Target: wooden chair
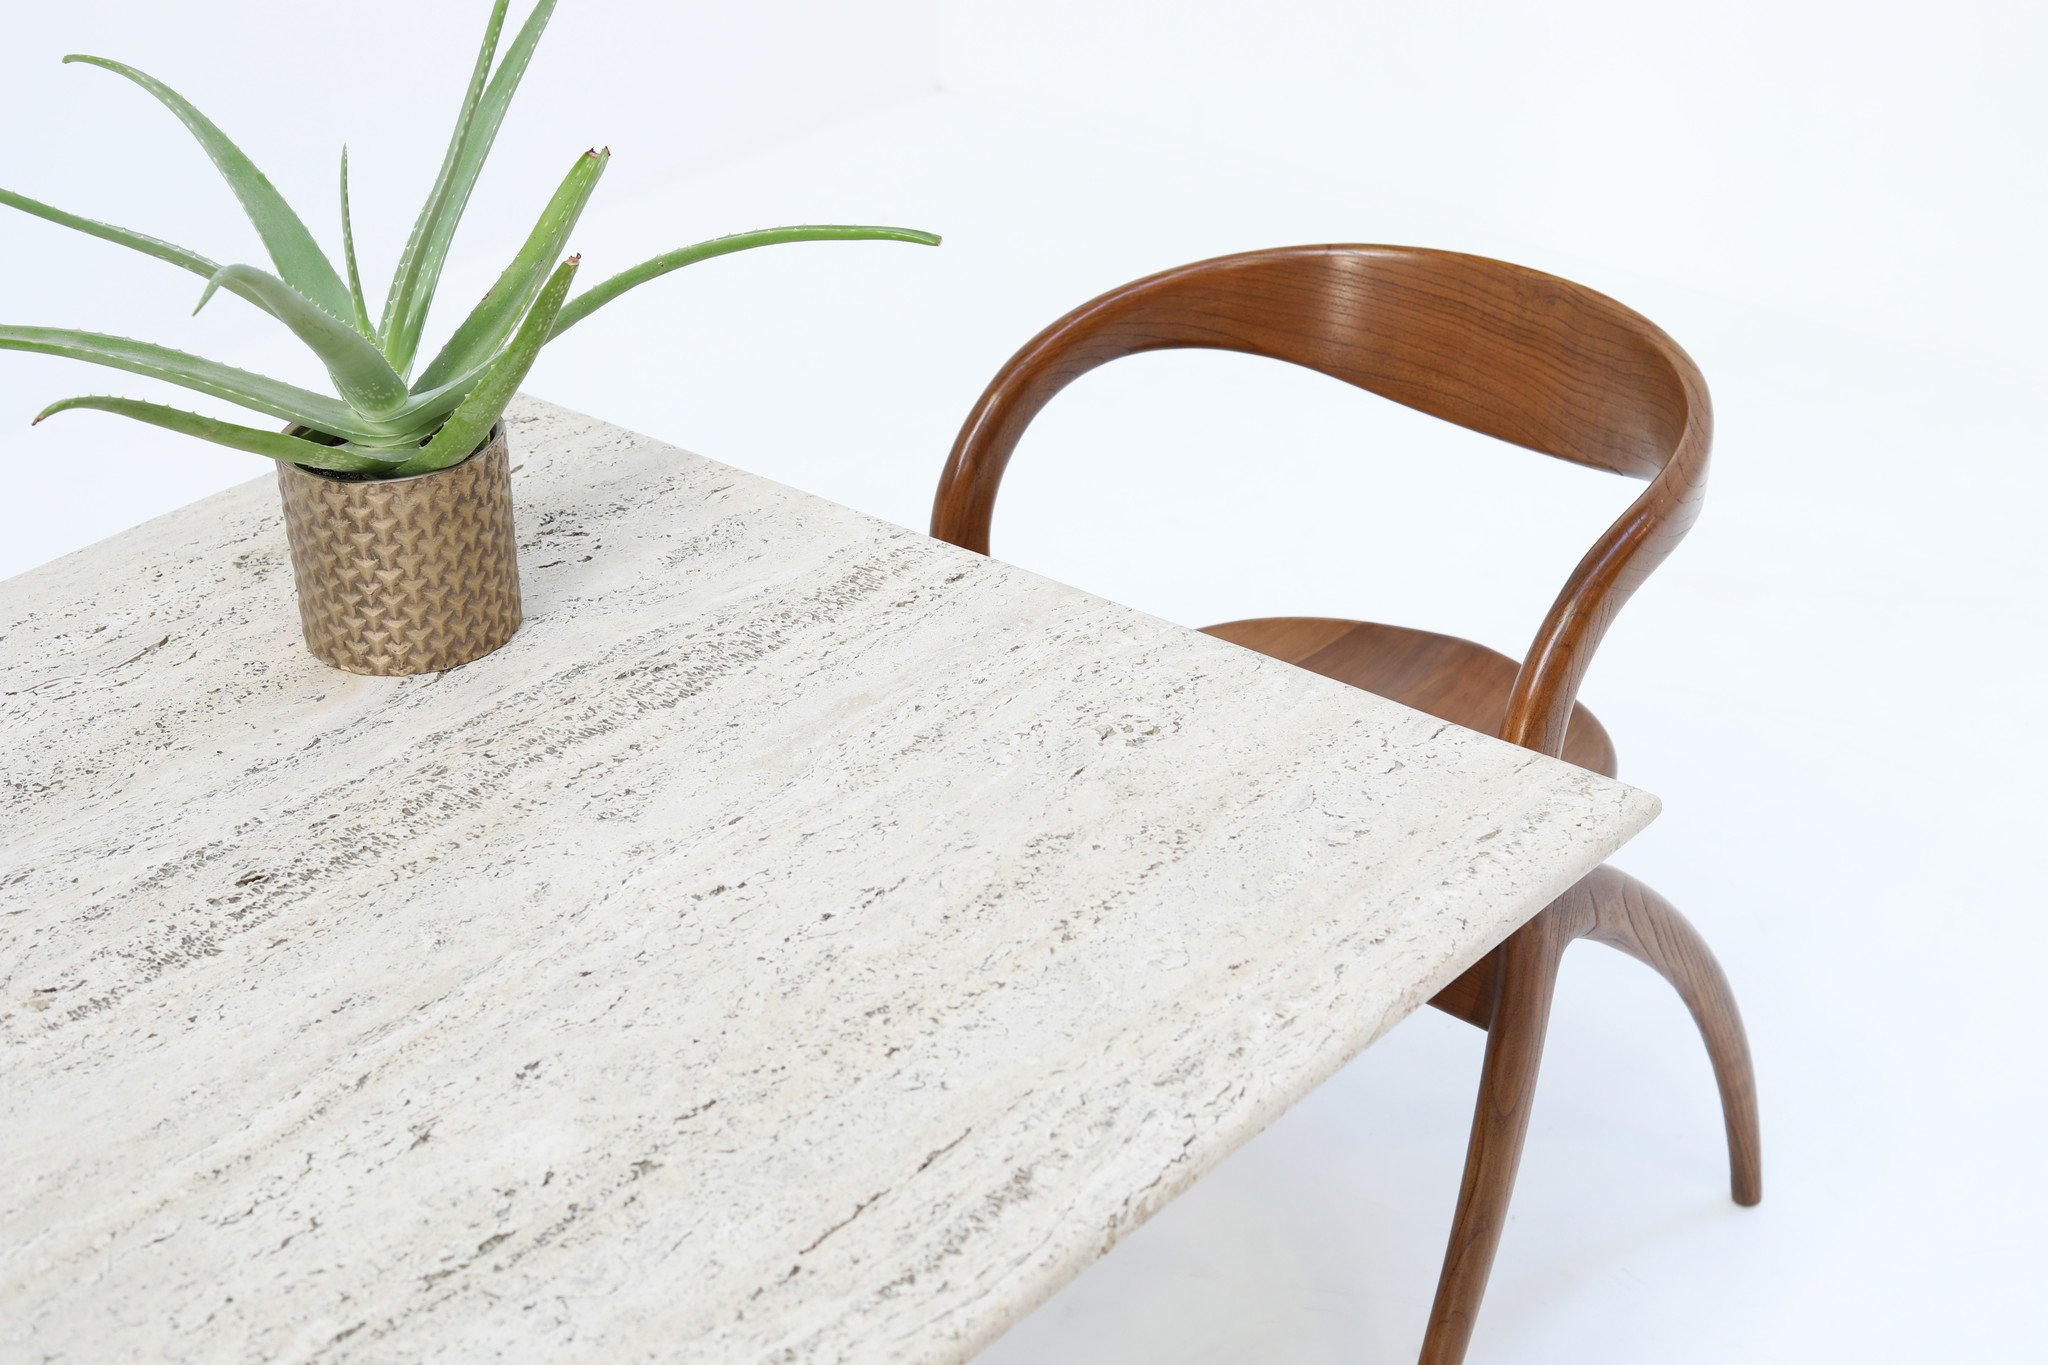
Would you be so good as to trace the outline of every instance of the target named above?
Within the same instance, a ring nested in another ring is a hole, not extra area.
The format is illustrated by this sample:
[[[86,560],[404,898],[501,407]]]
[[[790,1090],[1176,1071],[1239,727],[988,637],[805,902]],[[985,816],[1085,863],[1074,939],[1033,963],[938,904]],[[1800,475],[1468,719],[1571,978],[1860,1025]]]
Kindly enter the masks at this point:
[[[1613,300],[1560,278],[1494,260],[1433,250],[1380,246],[1309,246],[1238,254],[1169,270],[1108,292],[1059,319],[1022,348],[992,381],[963,426],[935,495],[933,536],[987,554],[993,504],[1006,466],[1029,421],[1068,383],[1105,362],[1142,351],[1201,347],[1267,356],[1311,368],[1441,419],[1548,455],[1648,481],[1647,487],[1579,563],[1520,662],[1468,640],[1395,626],[1322,618],[1272,617],[1208,627],[1207,633],[1610,776],[1617,770],[1612,741],[1575,696],[1595,649],[1620,607],[1685,534],[1700,507],[1712,427],[1707,388],[1692,361],[1661,329]],[[1697,932],[1667,901],[1625,874],[1605,866],[1587,877],[1431,1002],[1488,1033],[1478,1102],[1448,1249],[1421,1358],[1425,1365],[1454,1365],[1463,1359],[1501,1233],[1523,1143],[1561,954],[1573,940],[1592,937],[1644,961],[1676,986],[1703,1033],[1722,1095],[1735,1202],[1753,1206],[1762,1195],[1754,1077],[1739,1013],[1723,973]]]

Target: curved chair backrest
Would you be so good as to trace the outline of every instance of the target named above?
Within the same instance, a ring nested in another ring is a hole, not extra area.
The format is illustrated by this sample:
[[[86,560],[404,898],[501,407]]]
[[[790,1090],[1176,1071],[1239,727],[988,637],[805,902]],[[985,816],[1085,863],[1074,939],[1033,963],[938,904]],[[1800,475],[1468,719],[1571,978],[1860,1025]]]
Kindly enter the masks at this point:
[[[1416,248],[1333,244],[1250,252],[1182,266],[1112,290],[1059,319],[1022,348],[990,383],[961,430],[939,485],[931,524],[934,537],[986,554],[995,496],[1008,461],[1029,422],[1053,396],[1080,375],[1120,356],[1169,348],[1221,349],[1271,357],[1320,371],[1443,420],[1556,457],[1650,481],[1649,486],[1581,560],[1538,631],[1509,700],[1501,738],[1554,755],[1560,752],[1580,681],[1604,630],[1623,603],[1684,535],[1699,510],[1712,432],[1705,380],[1681,348],[1648,320],[1601,294],[1554,276],[1487,258]]]

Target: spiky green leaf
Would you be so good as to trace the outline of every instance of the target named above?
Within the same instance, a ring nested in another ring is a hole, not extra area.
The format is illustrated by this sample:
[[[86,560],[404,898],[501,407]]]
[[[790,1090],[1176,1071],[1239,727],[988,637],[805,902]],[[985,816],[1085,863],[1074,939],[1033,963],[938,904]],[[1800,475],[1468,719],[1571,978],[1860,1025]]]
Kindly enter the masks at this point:
[[[344,401],[372,420],[389,418],[405,405],[410,396],[404,382],[375,346],[351,327],[305,298],[280,279],[251,265],[235,264],[222,267],[209,282],[196,310],[203,308],[217,286],[228,285],[254,294],[318,356],[328,371]]]
[[[155,97],[185,124],[222,174],[259,233],[282,278],[338,319],[349,313],[348,293],[341,279],[304,224],[268,179],[228,137],[184,98],[158,80],[134,68],[112,60],[84,54],[70,54],[62,60],[93,65],[127,78]]]
[[[367,301],[362,285],[354,241],[350,203],[347,149],[344,145],[341,155],[339,195],[344,254],[348,284],[355,325],[360,334],[373,342],[378,339],[369,317]]]
[[[442,385],[488,359],[506,343],[547,280],[552,264],[560,260],[569,237],[602,174],[610,154],[609,150],[585,152],[565,177],[516,257],[413,385],[417,393]]]
[[[206,277],[211,276],[218,267],[216,262],[186,248],[134,231],[80,216],[0,187],[0,203],[54,223],[100,239],[116,243]]]
[[[69,329],[0,326],[0,350],[14,350],[79,360],[166,381],[291,422],[352,439],[380,440],[387,434],[359,418],[347,405],[329,396],[177,350],[127,338]]]
[[[445,384],[413,396],[403,408],[379,424],[380,428],[416,433],[422,440],[465,399],[487,371],[490,364],[488,360]]]
[[[468,457],[487,438],[548,339],[550,331],[563,306],[581,258],[573,256],[564,261],[550,277],[510,343],[426,447],[397,468],[396,474],[409,475],[449,467]]]
[[[449,189],[448,210],[438,217],[423,248],[420,288],[402,340],[398,369],[408,373],[418,350],[420,338],[454,236],[505,115],[555,7],[556,0],[540,0],[505,52],[464,134],[462,148]]]
[[[131,230],[85,218],[6,190],[0,190],[0,202],[46,220],[129,248],[180,267],[209,280],[220,270],[219,263],[196,252]],[[230,283],[225,286],[265,311],[271,311],[264,301]]]
[[[434,281],[428,279],[430,246],[438,226],[453,201],[463,149],[486,86],[509,0],[495,0],[446,152],[428,196],[402,250],[386,300],[379,329],[387,356],[398,371],[406,372],[414,355],[404,339],[410,334],[416,349],[417,328],[412,325],[415,313],[423,317],[432,298]],[[432,272],[438,278],[438,264]]]
[[[306,425],[365,442],[416,446],[455,408],[481,375],[481,364],[433,389],[423,390],[388,417],[374,420],[356,413],[336,398],[289,386],[289,401],[319,415]],[[136,232],[82,217],[9,191],[0,190],[0,202],[38,217],[138,251],[190,271],[211,283],[220,264],[198,253]],[[238,393],[187,385],[289,420],[299,420],[298,412],[279,411],[280,398],[252,403]],[[183,356],[157,347],[157,356],[138,356],[136,365],[122,364],[118,367],[183,383],[173,374],[156,369],[161,356]],[[241,280],[224,278],[219,285],[269,313],[273,311],[268,301]],[[15,329],[112,342],[127,340],[80,332],[59,333],[54,329]],[[223,366],[219,368],[239,377],[236,383],[262,378]],[[214,365],[198,357],[184,357],[197,365]],[[73,356],[112,364],[95,356]]]
[[[59,412],[84,409],[108,412],[249,453],[332,472],[390,474],[396,465],[394,459],[359,453],[347,446],[330,446],[282,433],[252,428],[153,403],[115,397],[83,396],[52,403],[33,420],[38,423]]]
[[[563,308],[551,335],[558,336],[606,304],[639,285],[699,261],[759,247],[794,242],[836,240],[884,240],[936,246],[942,239],[935,234],[906,228],[852,225],[802,225],[741,233],[713,239],[660,255],[622,272],[583,293]]]

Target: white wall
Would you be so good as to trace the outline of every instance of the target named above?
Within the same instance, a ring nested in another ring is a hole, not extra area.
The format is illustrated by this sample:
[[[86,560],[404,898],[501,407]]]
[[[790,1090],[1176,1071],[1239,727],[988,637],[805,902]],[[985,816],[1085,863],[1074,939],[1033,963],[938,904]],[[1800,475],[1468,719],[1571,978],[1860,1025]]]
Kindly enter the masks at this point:
[[[217,259],[268,262],[230,193],[181,126],[148,96],[109,72],[59,62],[73,50],[124,59],[179,89],[246,148],[330,249],[338,252],[336,188],[338,149],[348,142],[358,244],[372,298],[381,292],[444,148],[489,6],[488,0],[356,0],[316,7],[265,0],[81,0],[53,5],[7,4],[0,54],[0,185],[74,211],[167,238]],[[932,0],[757,0],[740,6],[637,0],[561,0],[480,186],[443,287],[439,328],[449,327],[497,273],[578,151],[608,142],[616,156],[586,219],[589,241],[611,230],[658,249],[745,227],[708,203],[654,224],[620,224],[618,206],[693,169],[756,150],[794,131],[935,85]],[[30,431],[27,419],[52,399],[87,392],[114,392],[234,415],[235,410],[120,373],[13,352],[0,359],[0,578],[260,472],[262,462],[93,413],[71,414]],[[180,270],[0,208],[0,322],[88,328],[149,339],[324,388],[328,381],[269,320],[227,297],[190,319],[200,282]],[[791,196],[793,215],[834,222],[851,208]],[[593,273],[631,264],[625,256],[591,256]],[[515,0],[506,38],[531,5]]]
[[[2048,51],[2048,5],[2029,0],[1721,0],[1691,6],[1628,0],[1406,2],[1356,0],[1037,0],[1029,5],[940,0],[945,85],[1203,152],[1217,160],[1357,189],[1382,210],[1332,228],[1350,240],[1385,240],[1383,224],[1434,226],[1434,246],[1503,231],[1583,259],[1818,317],[2013,371],[2048,372],[2048,274],[2038,256],[2048,227],[2043,60]]]

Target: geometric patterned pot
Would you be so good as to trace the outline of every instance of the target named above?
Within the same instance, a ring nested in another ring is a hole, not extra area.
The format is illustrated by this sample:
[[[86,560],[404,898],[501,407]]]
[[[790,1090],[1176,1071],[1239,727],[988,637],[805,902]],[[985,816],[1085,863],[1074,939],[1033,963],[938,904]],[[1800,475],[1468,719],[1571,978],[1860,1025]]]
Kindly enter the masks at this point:
[[[505,644],[521,625],[521,608],[506,437],[501,424],[484,447],[457,466],[405,479],[369,480],[332,475],[280,461],[277,470],[305,640],[313,655],[335,667],[358,674],[397,676],[441,671],[478,659]]]

